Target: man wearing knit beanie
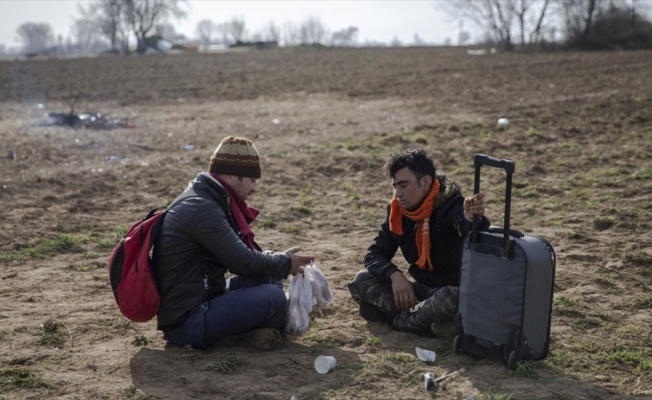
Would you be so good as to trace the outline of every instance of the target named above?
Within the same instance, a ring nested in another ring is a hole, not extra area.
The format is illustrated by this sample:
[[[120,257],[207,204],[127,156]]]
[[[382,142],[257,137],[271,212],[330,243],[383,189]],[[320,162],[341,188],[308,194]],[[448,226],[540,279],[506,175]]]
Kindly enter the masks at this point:
[[[228,136],[222,140],[211,156],[207,172],[199,173],[171,205],[165,217],[154,247],[154,262],[156,266],[156,278],[162,302],[157,316],[158,326],[168,343],[179,346],[190,345],[197,348],[223,343],[249,344],[260,350],[267,350],[281,343],[281,336],[286,324],[287,306],[282,280],[301,271],[303,265],[309,264],[315,257],[297,255],[301,247],[293,247],[283,252],[262,251],[256,242],[250,226],[260,212],[246,204],[247,198],[255,192],[257,181],[261,176],[260,156],[252,141],[243,137]]]
[[[209,172],[215,174],[222,174],[256,178],[261,178],[261,170],[259,153],[253,143],[248,139],[240,137],[229,136],[224,138],[214,152],[210,160],[209,168]]]

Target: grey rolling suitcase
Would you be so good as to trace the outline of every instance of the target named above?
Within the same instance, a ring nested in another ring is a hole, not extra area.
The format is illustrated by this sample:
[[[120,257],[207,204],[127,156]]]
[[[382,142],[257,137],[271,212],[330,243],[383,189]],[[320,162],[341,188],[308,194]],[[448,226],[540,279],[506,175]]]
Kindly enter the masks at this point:
[[[519,360],[540,360],[547,356],[549,347],[553,291],[555,271],[555,254],[551,244],[541,237],[525,235],[518,231],[510,229],[510,216],[512,177],[515,167],[514,161],[498,159],[477,153],[474,158],[475,175],[474,190],[477,194],[480,190],[480,169],[484,165],[505,169],[506,177],[505,210],[504,228],[491,227],[488,232],[478,231],[476,217],[471,231],[463,243],[458,304],[458,310],[455,317],[455,331],[454,348],[457,354],[463,353],[500,360],[511,369],[515,369]]]

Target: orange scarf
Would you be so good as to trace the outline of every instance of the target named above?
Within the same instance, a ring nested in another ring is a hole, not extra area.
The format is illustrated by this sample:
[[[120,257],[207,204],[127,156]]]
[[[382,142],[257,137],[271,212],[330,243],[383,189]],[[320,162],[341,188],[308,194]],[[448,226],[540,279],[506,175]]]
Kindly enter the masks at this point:
[[[398,235],[403,235],[402,221],[402,217],[405,216],[413,221],[418,221],[419,224],[417,228],[416,238],[416,242],[419,258],[416,262],[417,266],[421,269],[425,269],[426,262],[429,268],[432,272],[433,266],[430,256],[430,240],[429,219],[432,213],[436,197],[439,191],[440,185],[439,180],[435,178],[429,193],[419,208],[414,211],[408,211],[402,208],[395,197],[390,201],[389,230]]]

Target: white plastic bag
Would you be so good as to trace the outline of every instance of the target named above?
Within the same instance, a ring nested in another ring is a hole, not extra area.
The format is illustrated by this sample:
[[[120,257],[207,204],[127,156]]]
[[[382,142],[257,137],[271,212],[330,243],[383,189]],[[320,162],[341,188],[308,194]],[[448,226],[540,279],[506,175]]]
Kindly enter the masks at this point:
[[[316,309],[312,309],[315,311],[321,310],[332,302],[332,294],[328,286],[328,283],[320,268],[316,264],[312,264],[304,269],[304,274],[309,278],[312,289],[312,296],[316,304]]]
[[[289,303],[287,322],[285,330],[286,334],[291,335],[300,335],[307,331],[310,325],[312,313],[321,309],[332,302],[332,294],[328,286],[326,279],[318,266],[312,264],[303,268],[304,272],[299,273],[292,277],[288,288],[287,295]]]
[[[288,290],[288,298],[289,302],[287,322],[285,330],[287,335],[299,335],[303,333],[309,328],[310,320],[310,313],[313,307],[312,298],[312,289],[309,280],[302,274],[298,274],[292,277]]]

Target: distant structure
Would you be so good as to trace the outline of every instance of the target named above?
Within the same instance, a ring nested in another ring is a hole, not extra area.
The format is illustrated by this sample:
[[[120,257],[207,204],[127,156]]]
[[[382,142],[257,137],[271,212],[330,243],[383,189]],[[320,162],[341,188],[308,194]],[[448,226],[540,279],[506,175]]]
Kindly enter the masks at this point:
[[[230,48],[248,48],[265,49],[269,49],[278,47],[278,41],[262,41],[246,42],[238,40],[235,44],[229,45]]]

